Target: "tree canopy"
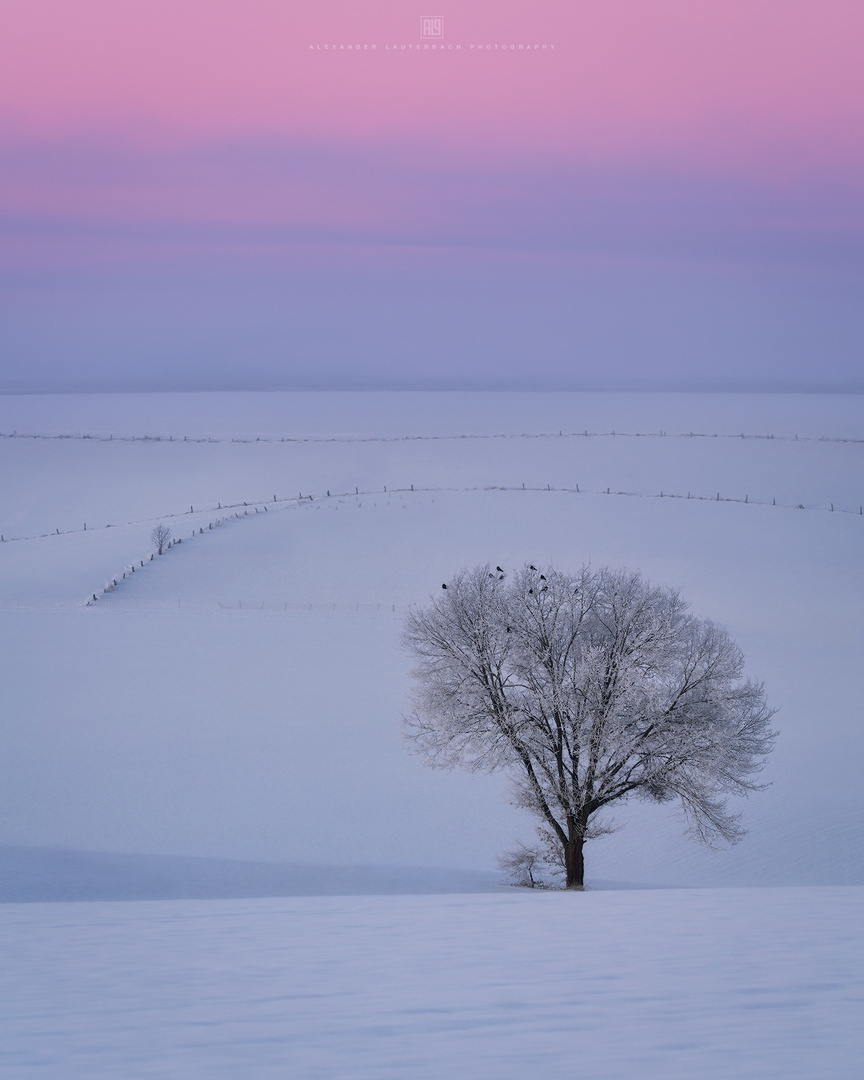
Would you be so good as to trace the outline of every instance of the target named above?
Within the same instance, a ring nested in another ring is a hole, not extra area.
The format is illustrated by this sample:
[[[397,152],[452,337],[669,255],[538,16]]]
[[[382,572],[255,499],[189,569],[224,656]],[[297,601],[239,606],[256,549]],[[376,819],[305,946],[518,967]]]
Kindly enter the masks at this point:
[[[413,709],[404,722],[408,739],[432,766],[506,771],[518,803],[537,816],[540,834],[554,847],[565,869],[567,887],[582,888],[584,876],[584,842],[597,832],[595,815],[610,805],[632,797],[661,802],[678,800],[692,834],[704,843],[735,842],[743,834],[738,817],[727,809],[727,796],[745,794],[762,786],[756,780],[775,738],[762,684],[743,677],[744,655],[722,627],[693,615],[677,590],[651,585],[636,571],[583,567],[576,573],[527,566],[512,574],[482,566],[457,572],[428,607],[412,609],[406,618],[402,640],[416,661]]]

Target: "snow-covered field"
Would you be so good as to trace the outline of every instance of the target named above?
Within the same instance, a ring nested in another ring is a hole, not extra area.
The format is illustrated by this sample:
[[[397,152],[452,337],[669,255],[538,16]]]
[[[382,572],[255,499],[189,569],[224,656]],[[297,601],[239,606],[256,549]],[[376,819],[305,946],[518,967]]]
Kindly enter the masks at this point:
[[[309,897],[260,900],[14,905],[0,909],[4,963],[1,968],[0,1072],[9,1077],[54,1080],[277,1077],[364,1080],[455,1077],[514,1080],[532,1077],[661,1078],[665,1080],[860,1077],[864,1030],[860,1023],[864,984],[864,889],[808,888],[515,894],[498,896]]]
[[[773,785],[742,806],[750,835],[732,851],[705,852],[686,840],[669,808],[636,805],[616,815],[627,828],[587,848],[588,879],[673,887],[565,895],[387,896],[4,905],[0,918],[6,945],[3,1063],[11,1076],[571,1076],[854,1076],[860,1066],[853,1019],[862,1002],[860,938],[864,853],[860,676],[864,628],[864,400],[854,396],[367,394],[126,395],[0,398],[0,654],[3,658],[3,752],[0,764],[0,864],[32,879],[3,884],[6,899],[39,897],[21,849],[72,849],[336,867],[359,883],[407,880],[437,867],[483,872],[515,838],[531,839],[531,822],[507,804],[499,778],[433,773],[404,751],[397,726],[410,683],[398,637],[405,608],[425,601],[458,566],[480,562],[627,565],[681,589],[696,611],[726,624],[767,689],[781,736],[764,777]],[[162,520],[182,542],[151,561],[150,531]],[[288,876],[274,892],[308,892],[309,877]],[[260,896],[217,886],[191,895]]]

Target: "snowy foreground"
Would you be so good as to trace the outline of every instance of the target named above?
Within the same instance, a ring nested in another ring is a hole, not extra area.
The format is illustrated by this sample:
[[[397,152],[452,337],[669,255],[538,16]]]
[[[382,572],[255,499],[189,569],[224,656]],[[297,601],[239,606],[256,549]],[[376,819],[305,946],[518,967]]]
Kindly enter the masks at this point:
[[[864,997],[864,888],[860,887],[640,891],[573,894],[516,892],[505,895],[292,898],[261,900],[0,905],[2,1016],[0,1020],[0,1074],[22,1080],[162,1077],[384,1080],[388,1078],[490,1080],[587,1076],[601,1080],[771,1077],[779,1080],[860,1077],[864,1030],[860,1022]]]

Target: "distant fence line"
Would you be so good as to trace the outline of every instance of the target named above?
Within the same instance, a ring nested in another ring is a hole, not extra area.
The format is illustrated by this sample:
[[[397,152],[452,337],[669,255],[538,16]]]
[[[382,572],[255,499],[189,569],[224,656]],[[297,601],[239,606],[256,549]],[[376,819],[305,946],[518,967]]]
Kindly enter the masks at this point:
[[[335,612],[346,613],[350,612],[367,613],[395,613],[404,609],[399,604],[365,603],[346,604],[317,602],[279,602],[238,600],[223,602],[218,600],[216,604],[219,610],[253,612],[261,611],[278,613],[283,612]],[[185,607],[186,603],[178,599],[178,605]]]
[[[559,432],[485,433],[470,433],[447,435],[335,436],[318,436],[314,435],[237,437],[217,436],[196,436],[165,434],[98,435],[86,433],[38,433],[0,432],[0,438],[50,440],[76,440],[102,442],[168,442],[208,444],[252,444],[256,443],[295,444],[432,442],[439,441],[529,439],[580,438],[622,438],[725,439],[771,441],[839,443],[864,444],[864,438],[814,435],[742,433],[670,432],[663,430],[651,432],[596,431],[559,429]]]
[[[217,600],[208,601],[180,598],[165,600],[140,600],[136,598],[123,598],[124,609],[130,607],[140,611],[162,611],[169,610],[207,613],[282,614],[291,613],[384,614],[397,614],[406,610],[404,605],[381,603],[330,603],[319,601],[289,601],[283,602],[242,599],[221,601]],[[93,606],[92,599],[83,605],[79,600],[56,600],[16,598],[0,599],[0,607],[12,607],[30,610],[79,609],[83,606]]]

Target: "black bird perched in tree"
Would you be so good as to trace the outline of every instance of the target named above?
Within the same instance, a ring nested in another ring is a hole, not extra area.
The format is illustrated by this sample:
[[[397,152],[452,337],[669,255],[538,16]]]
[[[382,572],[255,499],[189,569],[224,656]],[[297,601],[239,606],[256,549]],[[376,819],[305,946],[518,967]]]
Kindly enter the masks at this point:
[[[529,569],[533,571],[536,571],[537,568],[534,566],[529,564]]]
[[[447,589],[447,587],[446,583],[443,583],[442,585],[442,589]]]
[[[545,576],[546,575],[540,574],[540,580],[545,581],[547,580]]]
[[[500,573],[503,573],[503,571],[501,567],[500,566],[496,566],[496,571]]]

